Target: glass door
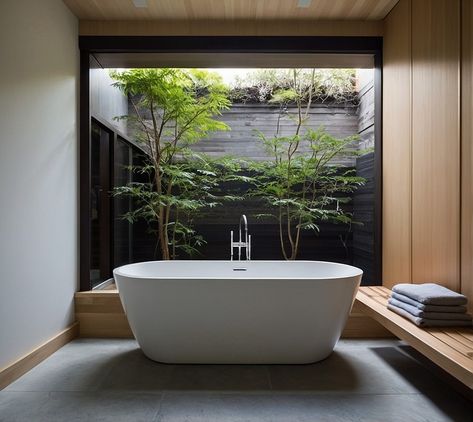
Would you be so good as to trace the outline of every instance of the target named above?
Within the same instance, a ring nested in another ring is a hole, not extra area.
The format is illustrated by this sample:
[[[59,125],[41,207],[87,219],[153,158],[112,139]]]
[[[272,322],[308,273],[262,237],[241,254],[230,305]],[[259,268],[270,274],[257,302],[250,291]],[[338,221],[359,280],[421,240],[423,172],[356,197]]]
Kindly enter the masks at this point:
[[[91,240],[90,251],[91,257],[90,279],[92,288],[111,277],[111,270],[110,244],[111,240],[110,221],[111,212],[110,207],[110,192],[111,188],[110,183],[110,146],[114,135],[96,121],[92,119],[91,134],[91,187],[90,191],[91,199]]]

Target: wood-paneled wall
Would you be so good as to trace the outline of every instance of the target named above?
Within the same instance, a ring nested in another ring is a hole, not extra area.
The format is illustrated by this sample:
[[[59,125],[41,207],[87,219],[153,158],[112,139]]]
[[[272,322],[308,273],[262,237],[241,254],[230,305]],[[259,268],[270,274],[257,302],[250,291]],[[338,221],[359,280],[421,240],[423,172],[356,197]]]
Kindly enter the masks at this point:
[[[462,66],[461,97],[462,101],[461,105],[462,111],[461,118],[462,160],[462,208],[461,231],[461,292],[470,298],[470,311],[473,311],[473,125],[472,121],[473,117],[473,4],[471,0],[462,0]]]
[[[401,0],[385,19],[383,117],[383,284],[389,287],[399,282],[437,282],[457,291],[465,291],[473,302],[473,219],[473,157],[471,120],[472,116],[471,18],[473,6],[471,0]]]
[[[383,79],[383,236],[383,284],[388,287],[400,282],[412,282],[411,252],[411,171],[412,167],[411,156],[412,149],[411,116],[411,0],[401,0],[386,18],[384,30]]]
[[[455,291],[460,289],[460,220],[460,137],[459,116],[460,16],[459,9],[461,0],[414,0],[412,4],[412,215],[412,279],[413,283],[430,282],[439,282]]]

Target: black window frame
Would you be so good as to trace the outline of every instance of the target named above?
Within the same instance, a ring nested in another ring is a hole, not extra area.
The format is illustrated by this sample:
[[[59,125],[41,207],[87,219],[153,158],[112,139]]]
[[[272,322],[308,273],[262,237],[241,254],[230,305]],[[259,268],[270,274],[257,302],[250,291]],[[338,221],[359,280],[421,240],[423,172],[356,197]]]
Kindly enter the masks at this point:
[[[80,291],[91,290],[90,271],[90,186],[91,119],[90,108],[90,55],[104,53],[271,53],[318,54],[372,54],[374,58],[375,118],[375,183],[374,242],[375,246],[374,257],[375,276],[378,285],[382,285],[382,61],[383,41],[382,37],[312,36],[79,36],[80,61],[79,160],[79,193],[80,197],[79,216],[79,269]]]

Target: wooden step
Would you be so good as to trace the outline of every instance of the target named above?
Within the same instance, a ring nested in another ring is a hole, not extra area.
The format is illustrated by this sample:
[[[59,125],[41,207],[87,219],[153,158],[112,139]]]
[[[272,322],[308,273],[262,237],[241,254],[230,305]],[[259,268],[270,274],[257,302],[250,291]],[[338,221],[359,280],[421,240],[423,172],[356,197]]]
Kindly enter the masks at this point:
[[[115,284],[111,284],[106,289],[81,292],[75,293],[75,309],[76,319],[80,324],[80,337],[121,338],[134,338],[130,328],[119,297]],[[394,337],[391,332],[374,320],[363,313],[359,307],[358,302],[355,302],[342,334],[342,338],[390,338]]]

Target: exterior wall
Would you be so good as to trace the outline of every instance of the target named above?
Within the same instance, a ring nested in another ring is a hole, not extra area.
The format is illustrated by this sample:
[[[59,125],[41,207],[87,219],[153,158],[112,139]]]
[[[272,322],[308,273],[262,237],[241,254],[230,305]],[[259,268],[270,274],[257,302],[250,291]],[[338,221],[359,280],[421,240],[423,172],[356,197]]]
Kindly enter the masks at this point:
[[[91,115],[100,119],[104,120],[124,134],[127,135],[127,125],[126,120],[114,120],[115,117],[128,114],[128,102],[126,96],[118,89],[112,86],[113,81],[109,76],[109,69],[101,69],[92,57],[91,61],[90,82],[90,105]]]
[[[359,149],[366,149],[374,147],[375,132],[374,131],[374,102],[375,98],[374,87],[374,69],[357,69],[358,97],[359,101],[358,116],[358,132],[360,139]]]
[[[379,279],[375,279],[375,259],[376,255],[375,248],[375,209],[376,201],[380,199],[375,197],[375,184],[374,173],[375,165],[373,151],[357,158],[356,163],[356,171],[357,175],[366,179],[365,185],[359,188],[353,195],[353,211],[354,221],[362,224],[356,224],[352,225],[353,239],[353,265],[363,269],[364,272],[362,280],[363,285],[379,284]]]
[[[215,208],[194,217],[195,230],[205,237],[207,243],[202,249],[198,259],[228,259],[230,230],[238,231],[238,222],[241,214],[246,214],[249,219],[250,232],[253,236],[253,259],[283,259],[280,248],[278,226],[270,219],[258,219],[253,216],[262,212],[261,203],[254,200],[248,200],[242,203],[234,203]],[[267,136],[273,136],[276,132],[279,108],[262,104],[234,104],[231,109],[224,112],[219,118],[231,127],[230,131],[218,132],[192,146],[193,150],[205,153],[214,157],[230,155],[258,160],[271,159],[256,135],[256,130],[261,130]],[[352,235],[347,226],[321,223],[321,234],[316,235],[311,231],[304,231],[298,259],[315,259],[351,263],[352,256],[351,247]],[[345,137],[358,133],[358,106],[351,104],[343,105],[317,104],[311,108],[308,126],[316,130],[321,124],[335,137]],[[295,123],[286,117],[281,120],[281,134],[294,134]],[[334,163],[349,166],[355,166],[355,157],[347,159],[337,159]],[[343,207],[350,213],[353,205],[349,204]],[[244,186],[231,186],[235,189],[244,189]]]
[[[279,107],[262,104],[233,104],[229,110],[224,111],[217,119],[227,124],[231,130],[212,133],[206,138],[191,146],[194,151],[207,154],[212,157],[231,156],[240,157],[260,161],[272,159],[259,139],[257,134],[260,130],[265,136],[270,137],[276,134],[278,122]],[[343,105],[331,104],[315,104],[310,111],[310,117],[305,127],[315,130],[322,126],[332,135],[339,138],[350,136],[358,133],[358,114],[357,106],[350,104]],[[280,135],[294,135],[296,124],[287,117],[282,117],[280,121]],[[355,159],[352,157],[335,159],[333,163],[351,166],[355,165]],[[289,114],[295,115],[297,109],[288,107]],[[129,105],[128,109],[132,112],[133,108]],[[358,145],[353,145],[355,150]]]
[[[354,203],[343,206],[347,212],[354,211],[356,220],[364,226],[354,226],[351,231],[345,225],[321,224],[321,234],[315,235],[311,232],[304,232],[301,251],[298,259],[316,259],[352,263],[352,259],[357,259],[356,264],[365,269],[365,282],[379,282],[373,279],[373,218],[374,206],[373,173],[374,167],[373,152],[360,159],[353,157],[335,159],[334,164],[357,167],[361,176],[366,177],[368,181],[367,185],[354,195]],[[256,160],[272,160],[257,136],[257,130],[261,130],[268,138],[275,135],[279,111],[279,107],[263,104],[234,104],[229,110],[223,112],[219,119],[227,124],[232,130],[214,133],[192,146],[193,150],[215,157],[230,155]],[[246,214],[250,221],[250,226],[254,241],[254,259],[282,259],[279,242],[277,225],[267,219],[254,219],[254,215],[261,213],[261,204],[252,200],[216,208],[195,217],[196,230],[203,235],[208,243],[202,249],[201,259],[228,259],[229,230],[236,229],[241,214]],[[362,91],[360,95],[360,105],[350,104],[315,104],[310,111],[309,128],[316,129],[322,125],[333,135],[340,138],[360,133],[365,140],[361,145],[353,145],[356,149],[374,146],[374,104],[373,71],[366,71],[362,80]],[[282,135],[294,134],[295,123],[285,116],[280,122]],[[294,114],[297,109],[293,108],[288,111]]]
[[[265,136],[270,137],[275,135],[278,122],[279,107],[255,104],[234,104],[229,110],[225,111],[219,119],[229,125],[231,130],[218,132],[210,135],[208,139],[204,139],[197,144],[192,146],[193,150],[206,153],[212,156],[232,155],[236,157],[243,157],[260,161],[272,159],[257,136],[257,131],[261,131]],[[310,116],[306,127],[315,130],[322,125],[333,136],[341,138],[356,134],[358,129],[357,107],[353,105],[317,104],[310,109]],[[280,135],[285,136],[294,135],[296,124],[286,116],[280,119]],[[354,157],[349,159],[338,159],[334,163],[352,166],[355,162]],[[296,108],[289,108],[288,112],[295,116]]]
[[[359,224],[352,225],[353,237],[353,265],[360,267],[364,271],[362,283],[367,285],[380,283],[375,278],[374,258],[376,257],[374,239],[375,207],[377,198],[375,196],[375,164],[373,152],[369,152],[357,158],[355,166],[357,175],[366,179],[366,184],[353,193],[353,208],[354,220]],[[359,104],[358,111],[358,133],[360,137],[359,150],[373,149],[375,145],[374,108],[375,95],[374,90],[374,69],[357,69],[357,87]]]
[[[4,367],[55,335],[69,325],[73,319],[73,295],[77,288],[77,195],[77,107],[78,77],[77,20],[60,0],[4,0],[1,7],[0,22],[0,46],[2,64],[0,71],[0,188],[2,194],[0,216],[0,367]]]

